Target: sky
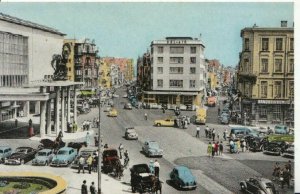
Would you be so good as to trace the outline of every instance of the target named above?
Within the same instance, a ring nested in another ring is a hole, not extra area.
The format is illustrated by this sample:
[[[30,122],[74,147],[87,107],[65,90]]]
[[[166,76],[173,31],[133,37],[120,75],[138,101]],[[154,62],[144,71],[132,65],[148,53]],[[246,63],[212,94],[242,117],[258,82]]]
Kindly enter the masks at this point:
[[[280,27],[280,20],[287,20],[289,28],[293,26],[294,18],[294,6],[292,2],[266,2],[262,3],[258,2],[220,2],[216,3],[210,2],[171,2],[160,3],[148,2],[144,3],[124,2],[85,2],[50,2],[46,3],[36,2],[6,3],[2,2],[0,5],[0,12],[33,22],[55,28],[64,33],[67,34],[66,38],[74,38],[78,39],[87,38],[94,39],[99,51],[100,57],[110,56],[111,57],[120,57],[133,58],[136,63],[137,56],[142,56],[150,47],[151,41],[156,40],[162,40],[166,37],[171,36],[187,36],[195,38],[201,38],[205,46],[205,57],[208,59],[218,59],[224,66],[234,66],[238,63],[242,42],[240,35],[241,30],[246,27],[251,27],[255,24],[260,27]]]

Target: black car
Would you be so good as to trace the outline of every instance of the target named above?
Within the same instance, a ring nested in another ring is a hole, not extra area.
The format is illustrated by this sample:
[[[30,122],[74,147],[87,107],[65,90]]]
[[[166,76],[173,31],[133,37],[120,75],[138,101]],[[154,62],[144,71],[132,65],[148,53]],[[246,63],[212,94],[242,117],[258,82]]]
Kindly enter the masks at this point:
[[[131,176],[131,185],[132,191],[133,193],[137,191],[141,193],[148,191],[152,191],[151,190],[153,183],[153,176],[154,176],[151,172],[150,174],[150,170],[147,164],[136,164],[138,165],[133,165],[131,169],[130,168]],[[162,186],[159,183],[160,187]]]
[[[244,181],[242,181],[240,182],[240,186],[241,190],[245,193],[249,193],[266,194],[278,194],[278,191],[276,190],[274,185],[272,181],[268,179],[255,177],[256,178],[250,178]]]
[[[19,165],[24,164],[30,161],[35,158],[35,154],[37,153],[37,150],[30,147],[18,147],[13,154],[6,159],[5,160],[5,164],[10,165]]]
[[[288,148],[288,144],[286,142],[282,141],[277,141],[273,142],[269,142],[266,146],[263,147],[263,153],[266,154],[271,154],[280,155]]]

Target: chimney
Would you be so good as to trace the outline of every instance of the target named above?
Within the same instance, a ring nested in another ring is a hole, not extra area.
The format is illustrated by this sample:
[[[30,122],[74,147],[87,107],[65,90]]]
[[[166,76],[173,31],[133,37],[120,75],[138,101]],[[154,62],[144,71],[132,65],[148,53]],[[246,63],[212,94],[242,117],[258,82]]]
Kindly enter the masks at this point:
[[[287,27],[287,21],[281,21],[281,27]]]

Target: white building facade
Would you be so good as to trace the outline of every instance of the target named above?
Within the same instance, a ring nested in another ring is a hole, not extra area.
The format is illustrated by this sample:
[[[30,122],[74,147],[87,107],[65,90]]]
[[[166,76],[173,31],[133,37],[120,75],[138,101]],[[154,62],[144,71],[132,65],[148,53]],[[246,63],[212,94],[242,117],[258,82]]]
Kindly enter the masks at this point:
[[[164,40],[156,40],[151,42],[151,91],[145,91],[144,101],[147,102],[147,99],[159,104],[180,105],[194,105],[201,106],[201,99],[204,93],[205,87],[205,72],[206,74],[205,64],[204,49],[205,47],[201,40],[190,38],[192,37],[168,37]]]

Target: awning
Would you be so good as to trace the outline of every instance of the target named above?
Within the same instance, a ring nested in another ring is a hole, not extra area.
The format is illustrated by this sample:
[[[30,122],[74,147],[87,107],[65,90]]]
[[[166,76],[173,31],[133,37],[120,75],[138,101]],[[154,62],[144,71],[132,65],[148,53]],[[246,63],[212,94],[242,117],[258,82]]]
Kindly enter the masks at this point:
[[[174,95],[182,95],[180,96],[189,95],[193,96],[196,95],[200,94],[197,92],[186,92],[170,91],[144,91],[144,94],[154,94],[161,95],[159,94]]]
[[[290,101],[288,100],[258,100],[258,104],[290,104]]]

